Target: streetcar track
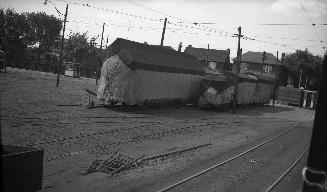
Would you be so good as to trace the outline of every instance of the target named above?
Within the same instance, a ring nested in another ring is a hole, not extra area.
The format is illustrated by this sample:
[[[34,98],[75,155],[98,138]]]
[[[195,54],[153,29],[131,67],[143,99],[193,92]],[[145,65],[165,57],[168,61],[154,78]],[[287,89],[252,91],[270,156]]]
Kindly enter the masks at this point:
[[[228,159],[223,161],[197,173],[187,177],[172,184],[159,190],[158,191],[158,192],[162,192],[167,191],[176,187],[195,178],[204,174],[221,166],[247,154],[262,146],[275,140],[284,135],[285,135],[293,130],[298,127],[302,122],[303,121],[299,121],[293,126],[289,129],[281,133],[276,136],[265,141],[259,144],[252,147],[251,148]]]
[[[45,144],[54,143],[62,141],[66,141],[70,140],[79,139],[86,137],[102,135],[116,132],[121,131],[133,129],[145,127],[151,126],[156,124],[151,124],[149,125],[143,125],[130,127],[124,128],[117,128],[108,130],[98,131],[100,132],[88,133],[82,134],[74,136],[64,137],[51,140],[46,140],[30,144],[25,144],[28,146],[33,146]]]
[[[130,138],[123,139],[120,141],[114,142],[104,145],[94,147],[77,151],[73,152],[70,152],[53,156],[45,159],[46,161],[50,161],[58,159],[60,159],[83,153],[105,148],[112,146],[120,145],[122,144],[134,142],[138,142],[145,139],[157,138],[161,138],[167,136],[171,136],[179,133],[188,131],[188,133],[192,133],[202,131],[206,129],[217,129],[222,127],[216,124],[218,123],[204,123],[202,124],[185,126],[173,129],[171,129],[159,132],[141,135],[129,137]],[[191,129],[193,128],[198,128],[200,129]],[[132,127],[128,129],[131,129],[135,127]]]
[[[273,184],[268,187],[265,191],[265,192],[269,192],[274,189],[285,176],[296,166],[303,157],[305,154],[309,149],[309,147],[307,147],[304,151],[292,164],[286,171],[282,173],[282,175],[273,182]]]
[[[110,146],[120,145],[126,143],[134,142],[138,142],[145,139],[163,137],[168,135],[169,134],[171,135],[176,134],[180,131],[182,131],[189,128],[199,127],[211,125],[213,124],[206,124],[208,123],[204,124],[190,126],[187,126],[169,130],[164,131],[155,133],[140,135],[128,138],[120,141],[114,142],[104,145],[94,147],[77,151],[63,154],[56,155],[45,159],[46,161],[50,161],[58,159],[60,159],[80,154],[86,152],[94,151],[94,150],[106,148]],[[194,130],[196,131],[200,131],[204,129],[197,129],[199,130]],[[221,127],[216,127],[219,128]]]
[[[163,123],[152,122],[152,124],[146,125],[142,125],[125,128],[117,128],[108,130],[104,130],[99,132],[90,133],[82,134],[75,136],[71,136],[53,139],[52,140],[40,139],[44,141],[42,141],[29,144],[25,144],[28,146],[32,146],[46,144],[58,142],[62,141],[66,141],[71,140],[78,139],[86,137],[94,136],[98,135],[102,135],[116,132],[128,130],[132,130],[137,128],[146,127],[158,124],[162,124]],[[206,124],[229,124],[250,123],[248,122],[241,122],[237,121],[233,122],[219,122],[213,121],[215,122],[206,122]],[[173,122],[176,123],[186,123],[184,122]],[[295,122],[293,121],[288,121],[291,122]],[[283,122],[282,120],[281,122]],[[286,122],[288,122],[287,120]]]

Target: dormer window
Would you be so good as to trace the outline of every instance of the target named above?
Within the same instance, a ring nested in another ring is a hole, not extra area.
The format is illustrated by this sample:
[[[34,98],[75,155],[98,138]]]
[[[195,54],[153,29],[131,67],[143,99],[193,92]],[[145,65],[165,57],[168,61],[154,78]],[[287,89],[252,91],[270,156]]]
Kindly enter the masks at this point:
[[[209,62],[209,68],[215,70],[217,65],[217,63],[213,62]]]
[[[249,67],[249,64],[245,63],[241,63],[241,71],[248,71]]]

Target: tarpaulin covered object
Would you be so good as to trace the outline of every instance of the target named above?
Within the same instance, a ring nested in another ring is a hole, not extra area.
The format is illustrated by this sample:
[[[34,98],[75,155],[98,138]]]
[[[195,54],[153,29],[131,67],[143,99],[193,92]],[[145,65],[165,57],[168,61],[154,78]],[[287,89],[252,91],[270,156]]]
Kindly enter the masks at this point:
[[[259,104],[269,103],[273,89],[273,79],[262,78],[261,76],[256,75],[256,76],[248,74],[240,74],[238,81],[237,100],[237,104],[241,104],[244,105],[256,103]],[[234,81],[233,81],[235,74],[229,73],[225,81],[219,80],[222,78],[204,78],[201,83],[202,90],[202,94],[198,102],[201,107],[212,105],[217,106],[225,104],[231,103],[233,99],[234,89]]]
[[[201,78],[204,74],[204,69],[198,60],[193,56],[160,46],[149,45],[118,38],[110,45],[111,55],[114,55],[104,62],[101,71],[100,84],[98,90],[98,98],[107,104],[120,102],[126,104],[162,103],[167,101],[178,100],[184,102],[195,102],[199,99]]]
[[[133,70],[140,69],[152,71],[165,72],[187,74],[200,75],[204,75],[204,69],[201,64],[199,60],[195,57],[185,53],[172,50],[159,46],[144,44],[127,40],[121,38],[117,38],[110,46],[112,51],[113,56],[117,54],[124,63],[128,67]]]
[[[114,55],[104,62],[101,71],[101,77],[97,95],[99,99],[103,101],[107,104],[120,102],[129,105],[149,103],[159,103],[176,100],[183,102],[195,102],[199,98],[200,90],[200,85],[202,77],[203,76],[191,74],[176,73],[153,71],[141,69],[131,69],[125,65],[118,55]]]

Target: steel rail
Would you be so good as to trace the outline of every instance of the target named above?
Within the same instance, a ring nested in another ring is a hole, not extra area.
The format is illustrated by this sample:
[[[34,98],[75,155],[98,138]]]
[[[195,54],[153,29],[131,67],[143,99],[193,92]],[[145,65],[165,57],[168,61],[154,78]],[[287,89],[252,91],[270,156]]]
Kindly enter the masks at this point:
[[[271,185],[265,190],[265,192],[269,192],[270,191],[277,186],[280,181],[296,166],[303,157],[308,150],[309,148],[308,146],[305,151],[298,157],[286,171]]]
[[[227,163],[244,155],[264,145],[273,141],[286,134],[290,132],[299,126],[302,122],[303,121],[300,121],[296,123],[296,124],[286,131],[281,133],[276,136],[261,143],[245,151],[230,158],[212,166],[208,168],[190,176],[181,180],[177,181],[177,182],[166,187],[162,189],[158,190],[158,192],[164,192],[174,188],[186,182],[191,180],[208,172]]]

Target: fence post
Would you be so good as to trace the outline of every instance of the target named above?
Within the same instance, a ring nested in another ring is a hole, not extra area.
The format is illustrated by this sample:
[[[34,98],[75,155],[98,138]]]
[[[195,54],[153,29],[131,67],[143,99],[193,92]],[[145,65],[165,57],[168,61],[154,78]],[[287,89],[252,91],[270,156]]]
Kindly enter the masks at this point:
[[[306,107],[307,93],[308,92],[304,91],[303,98],[303,102],[302,107]]]

